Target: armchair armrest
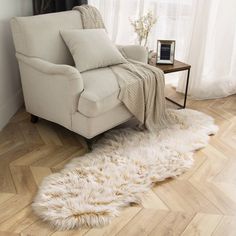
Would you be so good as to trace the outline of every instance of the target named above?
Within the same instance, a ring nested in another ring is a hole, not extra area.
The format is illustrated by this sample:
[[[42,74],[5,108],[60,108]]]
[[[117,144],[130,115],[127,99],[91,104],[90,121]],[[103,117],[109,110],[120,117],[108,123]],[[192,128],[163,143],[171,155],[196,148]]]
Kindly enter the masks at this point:
[[[117,47],[124,57],[144,63],[147,63],[148,61],[148,52],[146,48],[142,46],[138,45],[126,45],[128,46],[117,45]]]
[[[74,67],[67,65],[57,65],[39,58],[29,57],[16,53],[16,56],[19,62],[23,91],[26,109],[30,113],[54,122],[61,124],[70,129],[71,129],[71,115],[77,111],[78,100],[80,93],[84,90],[83,80],[79,71]]]
[[[52,63],[39,58],[33,57],[29,57],[22,54],[16,53],[16,56],[19,61],[21,61],[26,64],[38,71],[49,75],[63,75],[69,78],[70,79],[79,79],[82,84],[80,85],[83,86],[83,80],[81,79],[81,75],[79,71],[74,67],[69,65],[57,64]]]

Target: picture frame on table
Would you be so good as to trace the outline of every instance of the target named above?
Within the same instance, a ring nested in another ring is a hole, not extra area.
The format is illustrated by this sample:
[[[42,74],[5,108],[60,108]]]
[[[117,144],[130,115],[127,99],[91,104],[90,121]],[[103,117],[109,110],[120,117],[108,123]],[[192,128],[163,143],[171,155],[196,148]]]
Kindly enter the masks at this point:
[[[175,54],[175,40],[157,40],[157,51],[156,64],[174,64]]]

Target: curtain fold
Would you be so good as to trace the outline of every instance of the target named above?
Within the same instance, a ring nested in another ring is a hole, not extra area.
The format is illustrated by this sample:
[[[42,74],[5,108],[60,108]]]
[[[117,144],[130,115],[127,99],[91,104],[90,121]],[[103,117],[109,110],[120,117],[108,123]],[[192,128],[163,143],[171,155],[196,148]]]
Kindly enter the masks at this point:
[[[219,98],[231,95],[236,93],[236,22],[235,18],[236,14],[236,1],[232,0],[225,1],[221,0],[208,0],[210,1],[199,0],[196,8],[195,17],[189,51],[187,57],[188,62],[192,65],[192,69],[190,85],[190,93],[194,98],[201,99]],[[181,78],[178,85],[177,91],[184,91],[185,81]]]
[[[130,20],[151,10],[158,19],[150,35],[148,48],[156,50],[156,43],[157,39],[171,39],[176,40],[176,59],[184,61],[192,65],[189,90],[189,94],[198,99],[203,99],[223,97],[236,93],[236,22],[235,18],[236,14],[236,0],[207,0],[128,0],[88,0],[88,3],[95,6],[101,11],[109,34],[113,41],[119,44],[130,44],[137,43],[136,36],[130,24]],[[177,91],[183,92],[185,85],[185,77],[180,76],[177,88]]]
[[[75,6],[86,4],[89,2],[86,0],[33,0],[33,9],[34,15],[49,13],[54,12],[58,12],[63,11],[70,10]]]

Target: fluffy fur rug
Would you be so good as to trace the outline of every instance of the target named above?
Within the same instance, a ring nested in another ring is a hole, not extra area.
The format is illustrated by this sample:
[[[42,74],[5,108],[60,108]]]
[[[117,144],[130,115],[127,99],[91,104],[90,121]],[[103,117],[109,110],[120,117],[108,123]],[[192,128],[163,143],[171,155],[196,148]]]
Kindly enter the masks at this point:
[[[133,129],[121,129],[108,132],[94,147],[93,151],[81,157],[73,159],[60,173],[56,173],[46,177],[41,186],[33,204],[34,211],[44,220],[49,222],[58,229],[64,230],[79,227],[96,227],[108,224],[114,217],[118,216],[121,208],[130,205],[130,203],[140,203],[140,196],[152,186],[152,184],[170,177],[174,177],[179,175],[188,169],[193,165],[193,151],[206,146],[210,135],[216,133],[217,129],[212,118],[202,113],[187,109],[174,112],[184,121],[182,125],[175,125],[170,128],[162,130],[159,135],[152,134],[146,131],[142,131]]]

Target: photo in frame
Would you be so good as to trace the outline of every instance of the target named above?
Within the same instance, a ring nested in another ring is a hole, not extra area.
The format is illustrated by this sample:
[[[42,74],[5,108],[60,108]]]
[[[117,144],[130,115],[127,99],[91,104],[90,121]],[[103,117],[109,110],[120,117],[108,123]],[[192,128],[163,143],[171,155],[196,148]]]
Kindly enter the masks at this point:
[[[157,40],[157,59],[156,63],[159,64],[174,64],[175,50],[175,40]]]

